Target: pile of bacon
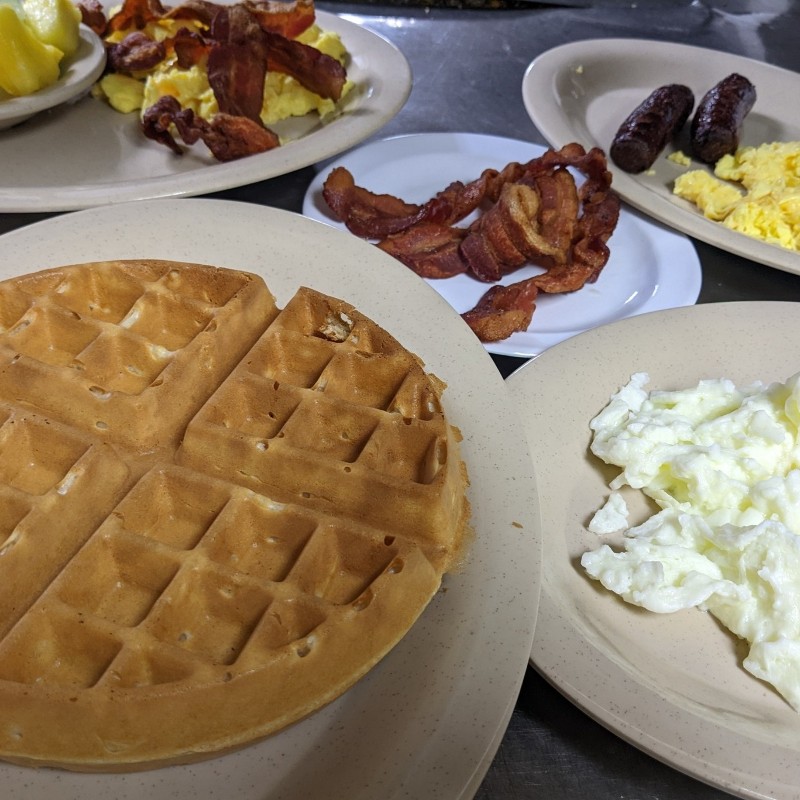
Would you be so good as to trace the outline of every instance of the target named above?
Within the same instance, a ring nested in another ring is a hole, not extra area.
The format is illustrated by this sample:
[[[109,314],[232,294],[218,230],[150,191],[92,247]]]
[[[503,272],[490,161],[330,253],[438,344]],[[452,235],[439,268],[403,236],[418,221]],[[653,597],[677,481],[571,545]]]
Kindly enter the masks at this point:
[[[266,72],[272,70],[290,75],[306,88],[327,99],[339,100],[346,81],[346,69],[335,59],[294,39],[315,22],[314,0],[245,0],[234,5],[223,5],[203,0],[187,0],[175,8],[167,9],[157,0],[125,0],[119,11],[107,19],[99,0],[80,0],[83,22],[103,38],[117,32],[131,31],[119,42],[106,44],[108,71],[131,75],[151,69],[174,54],[180,67],[185,69],[204,63],[220,112],[208,121],[181,107],[176,97],[165,96],[143,112],[142,127],[145,135],[182,155],[183,150],[173,137],[173,129],[188,146],[201,139],[218,160],[227,161],[266,151],[279,145],[278,136],[263,125],[260,117]],[[173,36],[158,42],[144,33],[148,24],[162,19],[198,22],[202,33],[183,27]]]
[[[546,268],[543,274],[505,286],[495,285],[484,294],[475,307],[461,315],[483,342],[499,341],[530,326],[538,293],[571,293],[596,280],[610,255],[607,243],[617,224],[621,201],[610,189],[611,177],[604,152],[597,147],[588,151],[574,142],[523,164],[510,163],[500,171],[486,170],[471,183],[454,182],[423,205],[411,204],[388,194],[376,194],[355,184],[353,176],[343,167],[334,168],[323,185],[323,197],[337,218],[354,234],[372,240],[422,277],[439,279],[467,273],[482,282],[493,283],[528,263]],[[481,213],[473,223],[462,227],[455,225],[475,210]],[[586,179],[578,186],[570,169],[579,171]]]

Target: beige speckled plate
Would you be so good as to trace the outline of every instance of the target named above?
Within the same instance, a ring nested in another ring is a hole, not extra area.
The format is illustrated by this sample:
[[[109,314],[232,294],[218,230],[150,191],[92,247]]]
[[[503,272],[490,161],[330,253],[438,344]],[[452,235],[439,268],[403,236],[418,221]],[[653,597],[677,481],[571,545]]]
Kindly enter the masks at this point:
[[[800,716],[769,686],[756,680],[740,666],[746,649],[707,614],[693,609],[673,615],[656,615],[627,604],[584,575],[578,557],[605,540],[585,530],[587,521],[608,495],[607,481],[617,473],[588,454],[590,419],[605,406],[610,396],[637,371],[650,372],[650,388],[673,389],[690,386],[705,377],[728,377],[737,382],[783,380],[800,369],[798,350],[792,343],[800,337],[800,303],[744,302],[705,305],[655,312],[597,328],[552,347],[506,380],[522,416],[535,460],[544,534],[544,571],[539,616],[531,659],[533,665],[575,704],[617,734],[669,765],[743,798],[800,799]],[[634,512],[639,516],[646,508],[641,496]]]
[[[535,126],[556,147],[574,139],[587,146],[598,145],[607,151],[618,128],[631,111],[657,87],[669,83],[683,83],[692,89],[698,102],[708,89],[733,71],[747,76],[757,88],[757,101],[742,127],[742,145],[800,140],[800,104],[786,100],[800,92],[800,74],[726,52],[661,41],[601,38],[562,45],[539,55],[526,70],[522,86],[523,101]],[[670,144],[648,172],[632,176],[612,166],[615,190],[632,206],[685,233],[730,252],[791,273],[800,274],[800,253],[754,239],[705,218],[692,204],[671,194],[675,177],[689,169],[667,160],[666,155],[682,146],[686,153],[689,149],[678,139],[676,144]],[[709,168],[694,161],[691,168]]]
[[[261,273],[282,306],[302,284],[349,300],[423,358],[427,367],[449,384],[443,399],[450,419],[464,434],[462,450],[470,475],[475,537],[463,570],[445,577],[444,588],[397,647],[354,688],[326,708],[269,739],[227,756],[194,765],[126,775],[84,775],[0,765],[2,800],[36,800],[57,795],[61,800],[168,800],[330,800],[471,798],[501,741],[528,662],[538,605],[541,552],[538,503],[532,464],[516,410],[489,355],[444,299],[398,262],[355,237],[298,215],[250,204],[191,198],[116,205],[64,215],[0,236],[0,278],[46,266],[111,258],[154,257],[203,262]]]
[[[63,211],[150,198],[191,196],[240,186],[290,173],[352,147],[385,125],[403,107],[411,88],[411,72],[407,60],[393,44],[366,28],[330,13],[317,11],[317,21],[323,29],[339,33],[351,56],[347,74],[358,86],[342,103],[342,113],[323,125],[315,114],[283,121],[273,128],[289,142],[268,152],[225,163],[216,162],[200,142],[180,156],[142,136],[136,112],[121,114],[91,96],[46,112],[0,134],[0,163],[3,169],[0,184],[0,212]],[[116,5],[115,0],[102,0],[106,8]]]

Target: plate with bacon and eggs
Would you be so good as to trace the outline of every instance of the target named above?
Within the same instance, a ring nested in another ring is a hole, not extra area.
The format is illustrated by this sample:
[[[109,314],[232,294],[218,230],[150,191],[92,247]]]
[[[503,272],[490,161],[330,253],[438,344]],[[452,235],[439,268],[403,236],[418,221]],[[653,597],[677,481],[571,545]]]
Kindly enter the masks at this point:
[[[292,42],[296,28],[308,23],[341,40],[347,90],[323,118],[314,111],[262,124],[267,150],[223,161],[211,154],[210,145],[222,141],[222,157],[232,154],[217,123],[200,119],[211,91],[203,79],[200,94],[189,91],[179,108],[161,109],[152,139],[146,137],[136,103],[118,103],[126,112],[117,110],[98,95],[98,87],[75,103],[59,106],[0,134],[0,161],[3,165],[3,180],[0,189],[0,213],[68,211],[135,200],[188,196],[220,191],[287,174],[342,152],[375,133],[403,107],[411,88],[411,72],[407,60],[396,47],[377,34],[336,15],[314,9],[313,0],[298,0],[285,4],[220,2],[196,4],[127,1],[122,5],[106,0],[92,12],[99,16],[91,25],[136,25],[147,19],[148,27],[133,32],[148,37],[152,29],[165,29],[167,44],[148,42],[144,51],[118,40],[129,35],[129,27],[102,29],[103,40],[122,49],[108,55],[110,71],[118,57],[124,86],[111,94],[124,97],[134,86],[142,68],[153,68],[145,50],[164,45],[169,57],[181,47],[181,58],[200,63],[223,39],[212,31],[212,16],[222,8],[230,19],[246,15],[253,6],[264,6],[266,14],[282,14],[278,27],[293,31],[283,38],[269,30],[269,43],[284,43],[266,52],[288,52],[290,60],[301,50],[299,62],[286,65],[281,74],[291,75],[298,69],[306,74],[312,87],[319,84],[318,63],[327,60]],[[253,105],[231,96],[226,99],[215,98],[220,111],[225,101],[234,120],[232,135],[239,143],[252,140],[253,123],[243,137],[237,135],[243,115]],[[171,146],[162,129],[179,117],[193,143],[185,135]],[[171,75],[158,95],[179,93],[178,80]],[[223,73],[217,84],[233,85]],[[179,36],[180,28],[191,24],[191,32]],[[194,111],[198,112],[190,122],[182,111]],[[216,57],[218,71],[228,56]],[[277,71],[269,55],[268,73]],[[230,74],[242,76],[236,64]]]
[[[527,329],[517,331],[499,340],[483,342],[490,353],[530,358],[578,333],[618,319],[651,311],[695,304],[702,283],[699,259],[689,239],[623,206],[607,242],[608,256],[594,281],[589,278],[578,289],[556,293],[539,291],[534,300],[536,306]],[[515,164],[576,164],[588,175],[602,167],[602,162],[591,164],[588,156],[572,155],[573,144],[554,153],[537,144],[494,136],[469,133],[432,133],[403,135],[371,142],[318,166],[319,173],[306,192],[303,214],[340,228],[347,227],[323,196],[323,187],[337,166],[350,173],[357,189],[368,191],[369,214],[374,218],[406,212],[412,217],[423,207],[432,207],[433,199],[457,180],[474,189],[485,169],[507,172]],[[491,286],[507,287],[538,280],[547,270],[530,262],[489,281],[476,279],[471,269],[441,278],[423,277],[461,315],[475,308]],[[452,227],[464,229],[485,213],[485,203]],[[572,168],[578,187],[585,180],[579,170]]]

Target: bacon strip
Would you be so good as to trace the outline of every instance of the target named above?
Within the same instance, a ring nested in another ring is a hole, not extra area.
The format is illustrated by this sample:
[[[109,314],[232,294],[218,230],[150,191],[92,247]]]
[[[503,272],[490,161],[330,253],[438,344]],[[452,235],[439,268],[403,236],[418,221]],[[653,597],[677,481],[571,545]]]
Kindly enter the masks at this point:
[[[381,230],[380,238],[404,230],[419,219],[420,206],[407,203],[389,194],[379,195],[357,186],[351,173],[342,166],[333,169],[324,182],[322,193],[325,200],[338,219],[343,220],[350,231],[365,238],[375,238],[371,232],[377,227]]]
[[[166,56],[166,48],[163,42],[157,42],[151,39],[143,33],[138,31],[128,34],[121,42],[106,46],[107,63],[111,71],[128,74],[141,70],[151,69],[158,65]]]
[[[81,22],[101,38],[106,34],[107,20],[105,11],[99,0],[83,0],[76,4],[81,14]]]
[[[279,145],[278,137],[271,131],[245,117],[218,113],[210,123],[197,115],[190,109],[183,109],[173,96],[163,96],[143,114],[142,128],[146,136],[169,147],[177,154],[182,154],[183,150],[176,142],[171,132],[172,124],[186,144],[191,145],[201,139],[219,161],[226,162],[269,150]]]
[[[265,30],[267,49],[267,68],[291,76],[307,89],[324,98],[339,101],[346,81],[346,71],[342,64],[334,58],[308,45]]]
[[[262,28],[266,31],[281,35],[290,39],[296,38],[313,24],[316,18],[314,0],[296,0],[296,2],[283,2],[279,0],[256,0],[252,2],[245,0],[246,7],[256,16]]]
[[[508,286],[495,285],[484,294],[474,308],[460,315],[482,342],[500,341],[509,337],[512,333],[526,330],[530,325],[535,309],[535,302],[537,295],[537,287],[531,278]]]
[[[260,121],[260,114],[263,103],[264,83],[266,75],[268,46],[265,33],[251,13],[243,5],[233,5],[218,12],[212,22],[211,35],[215,43],[208,53],[207,64],[208,81],[216,97],[220,112],[235,116],[242,116],[254,121]]]
[[[465,235],[464,231],[454,227],[424,221],[378,243],[378,247],[396,258],[422,277],[434,279],[448,278],[466,271],[468,267],[459,250]]]
[[[620,199],[610,190],[612,177],[603,151],[595,147],[587,152],[579,143],[571,143],[558,150],[550,150],[524,164],[511,162],[501,170],[485,170],[478,179],[466,184],[456,181],[423,204],[410,204],[395,196],[375,194],[355,184],[353,176],[343,167],[334,168],[324,183],[322,195],[335,215],[356,235],[379,240],[376,245],[425,278],[443,278],[467,272],[479,280],[492,284],[527,263],[545,267],[545,273],[507,287],[493,286],[473,309],[462,315],[483,341],[496,341],[530,325],[537,292],[573,292],[597,278],[611,255],[607,243],[618,222]],[[468,228],[455,225],[477,208],[483,212]],[[586,178],[578,190],[570,169],[581,171]]]
[[[160,19],[165,15],[165,10],[159,0],[124,0],[123,4],[118,12],[109,18],[106,33],[130,30],[141,30],[149,23]]]

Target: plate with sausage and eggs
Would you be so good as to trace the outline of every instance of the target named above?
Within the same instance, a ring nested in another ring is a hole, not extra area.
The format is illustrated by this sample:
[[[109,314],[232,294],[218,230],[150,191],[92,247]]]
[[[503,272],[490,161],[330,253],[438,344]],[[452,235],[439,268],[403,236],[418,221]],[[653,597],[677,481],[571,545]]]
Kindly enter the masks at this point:
[[[708,91],[733,74],[745,77],[755,88],[756,100],[742,122],[738,144],[743,149],[781,143],[794,143],[800,153],[800,107],[785,101],[793,86],[800,86],[800,74],[736,54],[670,42],[630,39],[598,39],[579,41],[551,49],[531,61],[522,82],[522,97],[531,119],[548,141],[557,142],[571,137],[587,146],[597,145],[608,150],[626,117],[660,87],[675,84],[690,88],[698,109]],[[777,199],[766,213],[756,205],[747,208],[748,219],[734,230],[715,208],[706,209],[714,218],[707,217],[694,202],[674,193],[675,181],[684,176],[703,177],[702,186],[690,188],[694,194],[713,181],[712,189],[744,193],[744,185],[726,180],[734,175],[728,170],[721,182],[714,179],[714,164],[705,164],[692,154],[688,122],[666,144],[650,167],[634,174],[612,165],[615,190],[633,207],[682,232],[737,255],[792,273],[800,274],[800,223],[785,237],[774,232],[787,221],[778,219],[775,210],[797,180],[792,165],[798,157],[780,161],[780,168],[770,167],[767,186],[758,193],[771,192]]]

